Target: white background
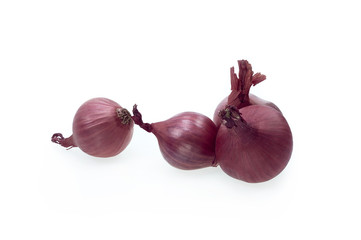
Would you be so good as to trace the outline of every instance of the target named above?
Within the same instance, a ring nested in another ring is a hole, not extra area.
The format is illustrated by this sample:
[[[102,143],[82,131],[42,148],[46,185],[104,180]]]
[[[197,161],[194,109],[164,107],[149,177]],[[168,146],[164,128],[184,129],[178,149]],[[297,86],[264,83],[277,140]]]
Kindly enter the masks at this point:
[[[361,198],[360,193],[361,176],[360,137],[360,71],[361,39],[360,30],[361,14],[357,1],[142,1],[82,1],[78,0],[46,1],[5,1],[0,2],[0,123],[0,239],[7,239],[298,239],[360,239]],[[248,184],[229,177],[218,168],[209,168],[192,171],[184,171],[173,168],[162,158],[155,137],[136,126],[132,141],[126,150],[119,155],[109,159],[92,158],[78,149],[67,150],[49,141],[53,132],[62,132],[66,137],[71,134],[72,119],[79,106],[88,99],[100,96],[112,99],[129,109],[137,102],[146,122],[158,122],[184,111],[196,111],[211,117],[219,101],[228,95],[230,87],[229,68],[237,63],[238,59],[248,59],[256,72],[267,74],[267,80],[253,88],[251,92],[278,105],[290,124],[294,137],[294,151],[289,164],[282,174],[269,182],[258,184]]]

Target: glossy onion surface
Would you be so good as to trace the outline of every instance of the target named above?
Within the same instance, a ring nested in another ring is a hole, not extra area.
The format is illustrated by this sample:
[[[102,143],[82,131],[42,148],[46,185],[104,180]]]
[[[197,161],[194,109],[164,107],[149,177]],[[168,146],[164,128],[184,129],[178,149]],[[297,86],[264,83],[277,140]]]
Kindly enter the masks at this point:
[[[224,172],[233,177],[244,181],[254,183],[267,181],[278,175],[286,166],[291,156],[293,145],[292,133],[286,120],[280,112],[268,106],[253,105],[239,109],[241,116],[244,121],[238,120],[235,121],[236,126],[230,128],[222,124],[219,129],[216,140],[216,160]]]

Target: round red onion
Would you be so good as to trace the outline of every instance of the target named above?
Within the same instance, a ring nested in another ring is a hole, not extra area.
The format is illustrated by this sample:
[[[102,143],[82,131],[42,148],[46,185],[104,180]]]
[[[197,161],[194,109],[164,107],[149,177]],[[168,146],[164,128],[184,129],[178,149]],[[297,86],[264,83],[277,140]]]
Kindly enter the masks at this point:
[[[143,123],[142,116],[135,105],[133,109],[133,119],[135,123],[145,130],[154,134],[157,138],[161,153],[168,163],[177,168],[186,170],[197,169],[211,166],[215,166],[215,140],[217,132],[217,129],[214,123],[207,117],[201,114],[193,112],[187,112],[181,113],[165,121],[150,124],[148,123]]]
[[[239,73],[238,78],[234,71],[234,67],[230,68],[231,84],[231,94],[220,102],[216,109],[214,113],[213,120],[218,128],[221,123],[221,121],[218,115],[220,111],[224,109],[228,105],[233,106],[239,109],[251,105],[260,105],[269,106],[281,112],[279,108],[273,103],[265,100],[254,95],[249,93],[251,87],[265,80],[266,76],[260,73],[253,74],[252,67],[246,60],[238,60],[239,69]]]
[[[87,154],[97,157],[111,157],[116,155],[123,151],[127,146],[132,138],[134,122],[132,121],[130,113],[126,109],[121,107],[118,103],[106,98],[94,98],[86,102],[80,107],[75,115],[73,122],[73,135],[68,138],[64,138],[61,133],[57,133],[52,136],[52,141],[68,148],[78,147]]]
[[[216,140],[216,160],[224,172],[233,177],[244,181],[253,183],[266,181],[271,179],[278,175],[286,166],[291,156],[293,145],[292,133],[286,120],[280,112],[271,107],[258,105],[253,105],[239,109],[232,107],[228,107],[220,112],[223,123],[219,128]]]

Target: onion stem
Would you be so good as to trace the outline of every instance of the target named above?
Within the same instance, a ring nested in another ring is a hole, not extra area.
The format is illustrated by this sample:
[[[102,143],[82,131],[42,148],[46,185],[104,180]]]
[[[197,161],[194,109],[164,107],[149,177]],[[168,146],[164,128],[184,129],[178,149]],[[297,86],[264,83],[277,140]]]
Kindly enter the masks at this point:
[[[253,74],[252,67],[247,60],[238,60],[239,71],[238,78],[234,71],[234,67],[231,67],[230,71],[231,79],[231,89],[232,91],[228,98],[228,105],[234,106],[238,109],[251,105],[250,103],[249,94],[251,86],[259,83],[266,79],[266,76],[260,73]]]
[[[141,114],[137,108],[137,107],[136,103],[133,107],[133,114],[134,116],[130,117],[133,119],[134,123],[138,125],[143,129],[148,132],[152,132],[153,128],[150,123],[144,123],[142,119],[142,115]]]
[[[56,133],[52,135],[51,141],[60,145],[64,147],[68,150],[74,147],[77,147],[75,143],[73,141],[73,136],[67,137],[69,138],[64,138],[62,134],[60,133]]]

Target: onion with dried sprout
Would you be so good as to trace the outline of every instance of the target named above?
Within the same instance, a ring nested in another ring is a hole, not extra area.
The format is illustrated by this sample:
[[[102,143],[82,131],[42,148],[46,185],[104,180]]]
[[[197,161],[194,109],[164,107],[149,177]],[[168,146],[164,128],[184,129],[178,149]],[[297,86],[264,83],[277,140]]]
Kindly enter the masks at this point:
[[[264,80],[265,76],[259,73],[254,75],[250,64],[244,59],[239,62],[239,78],[234,73],[234,68],[231,68],[231,79],[232,91],[227,100],[227,104],[218,111],[215,117],[216,122],[220,124],[216,139],[216,161],[220,166],[224,172],[233,177],[244,181],[254,183],[267,181],[278,175],[287,165],[291,156],[293,147],[293,139],[291,130],[284,116],[273,103],[262,101],[258,104],[254,105],[249,94],[250,87]]]

